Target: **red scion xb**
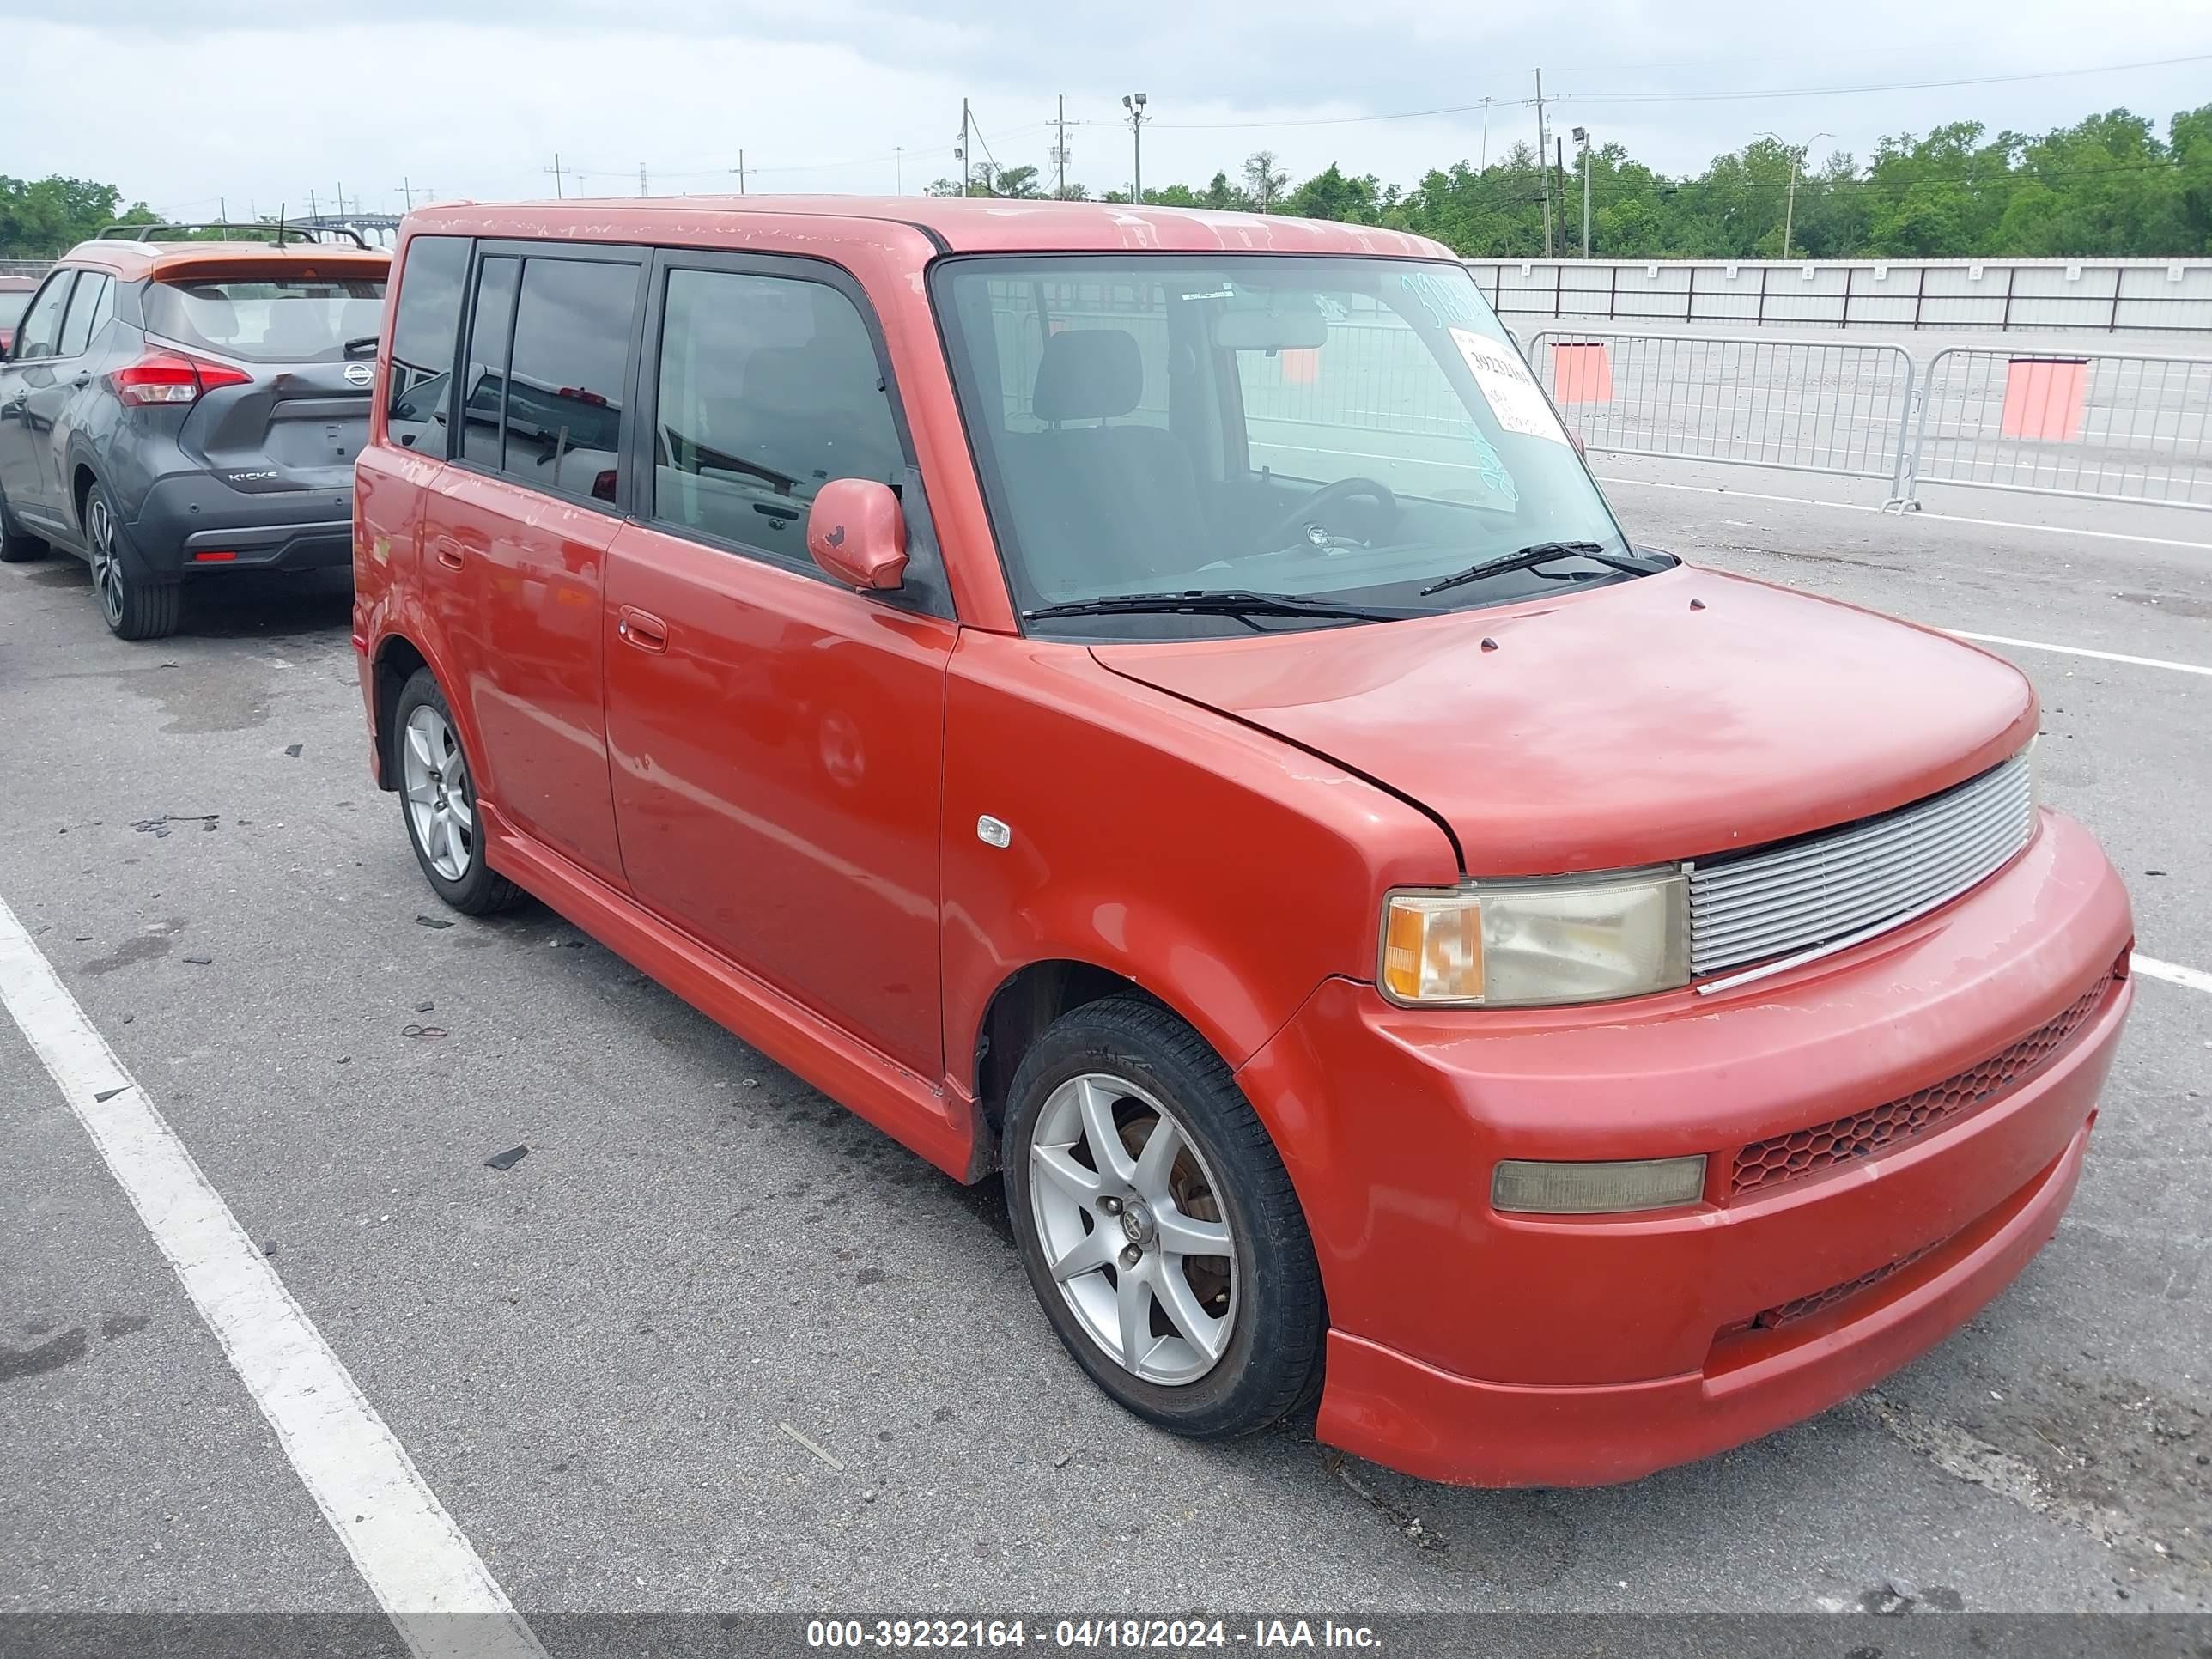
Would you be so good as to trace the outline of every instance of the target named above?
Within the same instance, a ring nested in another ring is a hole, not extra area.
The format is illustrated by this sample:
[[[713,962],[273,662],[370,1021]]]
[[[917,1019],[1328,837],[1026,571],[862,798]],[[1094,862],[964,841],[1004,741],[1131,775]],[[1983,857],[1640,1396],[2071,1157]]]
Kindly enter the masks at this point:
[[[1613,1482],[1736,1444],[1849,1396],[1960,1327],[2049,1241],[2075,1188],[2130,997],[2128,896],[2091,836],[2034,800],[2033,690],[2008,664],[1933,631],[1681,562],[1631,540],[1468,271],[1432,241],[1360,226],[1079,204],[761,198],[437,206],[405,221],[355,508],[356,632],[373,762],[432,888],[470,915],[532,895],[961,1182],[999,1173],[1045,1317],[1094,1381],[1136,1414],[1194,1437],[1249,1432],[1316,1400],[1322,1439],[1420,1476],[1487,1484]]]

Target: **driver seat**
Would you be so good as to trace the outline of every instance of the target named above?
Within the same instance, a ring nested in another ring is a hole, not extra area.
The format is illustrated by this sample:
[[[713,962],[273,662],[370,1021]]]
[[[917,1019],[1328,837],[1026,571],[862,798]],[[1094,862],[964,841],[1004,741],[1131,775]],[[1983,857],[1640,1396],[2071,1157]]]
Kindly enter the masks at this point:
[[[1107,424],[1134,411],[1144,391],[1143,365],[1135,336],[1118,329],[1069,329],[1047,336],[1034,382],[1031,412],[1048,429],[1032,434],[1010,434],[1009,490],[1024,542],[1037,568],[1038,586],[1047,592],[1081,592],[1139,582],[1200,562],[1199,547],[1209,534],[1191,460],[1183,444],[1165,428],[1141,422]]]

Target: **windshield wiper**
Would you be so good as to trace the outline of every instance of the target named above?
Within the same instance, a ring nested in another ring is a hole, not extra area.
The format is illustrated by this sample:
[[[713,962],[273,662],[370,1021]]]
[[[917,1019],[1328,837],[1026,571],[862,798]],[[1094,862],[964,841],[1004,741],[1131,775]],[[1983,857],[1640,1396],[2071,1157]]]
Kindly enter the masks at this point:
[[[1183,592],[1109,595],[1096,599],[1047,605],[1024,611],[1024,619],[1033,621],[1058,617],[1139,613],[1174,613],[1236,616],[1260,615],[1295,616],[1378,621],[1396,620],[1435,614],[1430,611],[1365,607],[1303,599],[1297,596],[1240,590],[1191,590]]]
[[[1492,575],[1530,568],[1571,556],[1586,558],[1626,574],[1639,575],[1653,574],[1656,567],[1650,561],[1607,552],[1601,543],[1569,539],[1535,544],[1510,554],[1480,562],[1419,590],[1423,597]]]

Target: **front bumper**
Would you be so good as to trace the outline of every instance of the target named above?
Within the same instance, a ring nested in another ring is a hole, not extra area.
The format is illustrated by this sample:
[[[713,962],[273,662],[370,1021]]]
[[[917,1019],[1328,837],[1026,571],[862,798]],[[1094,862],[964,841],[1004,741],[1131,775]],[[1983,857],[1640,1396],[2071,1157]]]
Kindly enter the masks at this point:
[[[2131,925],[2125,892],[2093,840],[2072,822],[2049,814],[2014,862],[1950,906],[1848,953],[1711,998],[1684,992],[1604,1008],[1472,1012],[1400,1010],[1365,986],[1332,981],[1238,1073],[1297,1182],[1322,1266],[1333,1325],[1319,1432],[1331,1443],[1417,1475],[1492,1486],[1624,1480],[1757,1437],[1845,1398],[1938,1340],[2001,1289],[2051,1235],[2075,1183],[2096,1102],[2132,996],[2124,964]],[[1978,1068],[2079,1004],[2086,1010],[2030,1072],[1946,1120],[1808,1175],[1739,1188],[1731,1177],[1737,1150],[1895,1103]],[[1492,1168],[1500,1158],[1607,1160],[1694,1153],[1710,1158],[1704,1202],[1650,1215],[1552,1217],[1503,1214],[1488,1206]]]
[[[352,556],[349,492],[319,489],[248,492],[231,488],[207,472],[183,472],[160,478],[149,488],[130,530],[130,542],[149,575],[163,580],[185,574],[251,568],[300,571],[349,566]],[[228,552],[228,559],[210,560],[196,556]]]

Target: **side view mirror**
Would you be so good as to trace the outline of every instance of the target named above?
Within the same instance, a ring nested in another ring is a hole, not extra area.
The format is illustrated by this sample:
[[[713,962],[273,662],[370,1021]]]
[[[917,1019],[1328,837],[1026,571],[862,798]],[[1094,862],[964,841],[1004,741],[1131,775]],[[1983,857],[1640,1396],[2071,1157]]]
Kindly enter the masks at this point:
[[[905,523],[898,497],[887,484],[873,480],[847,478],[825,483],[815,497],[807,522],[807,545],[817,565],[836,580],[854,588],[872,591],[896,590],[902,586],[908,559]]]

